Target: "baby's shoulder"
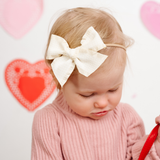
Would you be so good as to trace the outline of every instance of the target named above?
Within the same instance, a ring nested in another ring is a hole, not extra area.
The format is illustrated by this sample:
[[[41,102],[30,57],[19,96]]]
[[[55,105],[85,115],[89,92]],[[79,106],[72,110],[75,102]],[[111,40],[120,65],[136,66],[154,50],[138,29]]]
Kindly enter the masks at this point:
[[[132,113],[138,114],[137,113],[136,111],[130,104],[126,103],[121,103],[123,102],[119,103],[118,107],[116,107],[120,110],[121,110],[122,113],[129,113],[127,114]]]
[[[35,113],[34,117],[34,121],[39,121],[48,119],[53,120],[51,119],[56,119],[57,113],[56,114],[57,111],[55,105],[53,105],[52,103],[47,105],[46,106],[41,109],[40,109]]]
[[[50,104],[44,107],[45,108],[40,109],[35,113],[33,121],[32,126],[33,135],[39,137],[36,139],[41,139],[46,138],[46,133],[48,133],[48,130],[52,133],[56,131],[57,131],[58,127],[57,123],[57,119],[55,110],[52,104]]]
[[[143,122],[141,118],[134,108],[130,105],[126,103],[120,103],[118,107],[121,111],[122,116],[124,121],[128,123],[134,123],[137,122],[135,123],[139,122],[143,123]]]

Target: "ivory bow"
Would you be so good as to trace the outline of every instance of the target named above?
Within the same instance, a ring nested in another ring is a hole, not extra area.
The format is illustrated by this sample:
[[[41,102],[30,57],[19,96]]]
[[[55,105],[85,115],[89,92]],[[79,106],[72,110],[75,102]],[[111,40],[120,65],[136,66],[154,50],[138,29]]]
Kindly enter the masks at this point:
[[[66,82],[76,66],[79,72],[83,75],[87,77],[93,73],[105,60],[108,56],[97,52],[97,51],[102,49],[106,47],[98,33],[95,31],[93,27],[90,27],[86,32],[82,38],[81,42],[81,46],[78,47],[73,49],[69,48],[69,46],[65,39],[61,37],[56,35],[52,35],[51,38],[47,53],[46,59],[50,60],[54,59],[52,63],[51,64],[52,69],[57,79],[62,87]]]

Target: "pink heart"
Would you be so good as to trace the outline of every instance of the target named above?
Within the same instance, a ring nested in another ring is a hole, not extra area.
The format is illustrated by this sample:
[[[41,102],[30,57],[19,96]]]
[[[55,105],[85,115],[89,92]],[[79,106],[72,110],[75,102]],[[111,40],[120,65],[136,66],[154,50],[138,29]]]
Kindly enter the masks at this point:
[[[157,3],[153,1],[149,1],[145,3],[144,3],[140,10],[141,18],[143,22],[146,27],[153,35],[159,39],[160,39],[160,4]]]
[[[18,39],[19,38],[23,37],[36,23],[39,19],[42,14],[43,8],[43,0],[0,0],[3,2],[0,2],[0,24],[9,34]]]

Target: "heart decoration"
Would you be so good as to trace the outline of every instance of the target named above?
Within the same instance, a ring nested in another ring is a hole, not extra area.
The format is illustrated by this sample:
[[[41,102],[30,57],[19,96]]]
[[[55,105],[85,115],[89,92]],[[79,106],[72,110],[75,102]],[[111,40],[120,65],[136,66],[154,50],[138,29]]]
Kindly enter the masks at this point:
[[[141,8],[140,13],[142,21],[146,27],[153,35],[159,39],[160,39],[160,4],[157,3],[153,1],[149,1],[145,3],[144,3]]]
[[[49,72],[49,68],[48,68],[43,60],[39,61],[34,64],[31,64],[26,61],[21,59],[17,59],[8,64],[5,71],[5,80],[8,87],[11,92],[14,96],[27,110],[32,111],[36,109],[38,107],[52,94],[56,87],[55,83],[51,83],[52,79],[52,77]]]
[[[37,22],[42,14],[43,8],[43,0],[1,0],[0,5],[0,24],[9,34],[18,39],[24,36]]]

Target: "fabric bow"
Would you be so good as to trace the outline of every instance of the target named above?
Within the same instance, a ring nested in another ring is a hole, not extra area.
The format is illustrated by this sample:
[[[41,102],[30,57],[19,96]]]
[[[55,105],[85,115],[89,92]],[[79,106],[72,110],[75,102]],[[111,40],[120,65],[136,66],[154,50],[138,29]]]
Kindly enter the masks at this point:
[[[55,75],[61,86],[62,88],[64,84],[65,84],[69,77],[72,73],[76,65],[78,72],[87,77],[93,73],[105,60],[108,56],[97,52],[98,51],[106,47],[98,33],[95,31],[93,27],[90,27],[86,32],[82,38],[81,42],[81,46],[78,47],[73,49],[69,48],[69,46],[65,39],[61,37],[56,35],[52,35],[51,38],[47,53],[46,59],[53,60],[51,64],[52,69]]]

